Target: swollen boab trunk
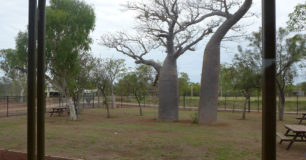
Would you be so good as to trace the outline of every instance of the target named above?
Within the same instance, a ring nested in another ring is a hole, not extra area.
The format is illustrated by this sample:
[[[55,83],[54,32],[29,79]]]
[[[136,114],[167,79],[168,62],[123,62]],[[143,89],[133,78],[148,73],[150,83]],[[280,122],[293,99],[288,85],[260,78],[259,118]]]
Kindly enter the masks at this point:
[[[158,120],[163,121],[177,121],[178,119],[178,84],[177,69],[176,58],[172,56],[168,55],[166,58],[160,71],[159,84],[159,111]]]
[[[202,71],[202,77],[201,84],[199,112],[198,122],[201,123],[212,124],[216,122],[217,120],[217,116],[218,94],[218,85],[219,75],[220,53],[220,44],[212,44],[210,43],[215,43],[211,41],[207,44],[205,51],[203,64]]]
[[[222,40],[226,34],[232,27],[234,25],[243,17],[250,7],[252,3],[252,0],[245,0],[241,7],[240,7],[236,13],[232,14],[226,12],[225,15],[226,20],[222,24],[216,31],[210,39],[205,49],[202,70],[201,85],[199,111],[199,123],[206,124],[211,124],[216,123],[217,119],[218,90],[219,71],[220,65],[220,45]]]

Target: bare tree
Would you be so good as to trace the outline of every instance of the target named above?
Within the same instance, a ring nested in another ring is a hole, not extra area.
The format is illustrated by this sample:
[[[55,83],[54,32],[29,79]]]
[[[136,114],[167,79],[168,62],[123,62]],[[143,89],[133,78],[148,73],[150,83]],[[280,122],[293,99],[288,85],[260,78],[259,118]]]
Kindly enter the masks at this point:
[[[246,13],[249,9],[252,3],[252,0],[244,0],[244,2],[234,14],[229,12],[234,9],[239,5],[238,1],[220,0],[211,0],[216,2],[213,6],[209,6],[209,9],[205,6],[202,8],[214,10],[212,11],[217,10],[223,13],[218,15],[225,18],[224,22],[221,24],[212,36],[206,46],[204,52],[202,71],[201,86],[200,98],[199,113],[199,123],[210,124],[217,122],[217,113],[218,91],[218,85],[220,62],[220,45],[222,40],[227,33]]]
[[[159,76],[159,114],[158,119],[161,121],[178,121],[178,85],[177,64],[177,60],[180,56],[188,51],[195,51],[195,45],[212,32],[214,28],[218,26],[220,20],[210,19],[210,17],[217,16],[226,16],[226,13],[219,10],[209,10],[201,8],[199,0],[152,0],[144,2],[130,2],[125,6],[127,10],[135,11],[137,15],[136,18],[138,24],[135,28],[138,34],[130,35],[123,32],[119,32],[116,34],[107,34],[102,36],[102,45],[107,47],[116,49],[117,51],[126,55],[134,59],[136,64],[140,63],[152,66],[157,72]],[[166,57],[161,65],[152,60],[147,60],[143,57],[152,51],[153,48],[159,50],[163,49],[166,54]],[[206,3],[205,7],[212,6],[214,2],[212,1]],[[209,23],[204,21],[209,18]]]
[[[111,96],[112,104],[112,108],[116,108],[115,100],[114,89],[114,83],[117,78],[125,71],[125,66],[124,59],[108,59],[104,62],[106,63],[105,67],[110,84],[111,90]]]

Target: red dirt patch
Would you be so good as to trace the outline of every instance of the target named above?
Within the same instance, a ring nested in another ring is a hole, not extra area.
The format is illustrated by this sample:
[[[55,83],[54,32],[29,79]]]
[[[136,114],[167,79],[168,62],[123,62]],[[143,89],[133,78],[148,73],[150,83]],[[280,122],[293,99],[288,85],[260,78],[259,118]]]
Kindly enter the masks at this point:
[[[18,152],[4,150],[0,150],[0,159],[3,160],[27,160],[27,155],[26,153]],[[70,159],[57,157],[53,157],[47,156],[46,155],[45,160],[72,160]]]

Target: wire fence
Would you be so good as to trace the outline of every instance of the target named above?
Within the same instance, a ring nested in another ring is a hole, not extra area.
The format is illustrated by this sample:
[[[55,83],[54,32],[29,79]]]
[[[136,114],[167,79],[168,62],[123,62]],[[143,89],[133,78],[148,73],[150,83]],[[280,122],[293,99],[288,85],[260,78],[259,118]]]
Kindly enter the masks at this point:
[[[24,96],[0,96],[0,117],[5,117],[22,115],[26,115],[27,111],[27,98]],[[242,112],[245,102],[245,97],[229,96],[218,97],[218,111],[237,112]],[[93,108],[100,108],[105,107],[105,101],[103,97],[98,95],[82,95],[77,102],[75,102],[77,110],[81,110]],[[286,97],[285,108],[285,113],[293,113],[291,114],[306,113],[306,96],[292,96],[290,97]],[[60,96],[56,97],[46,98],[46,112],[50,112],[54,108],[67,107],[67,98]],[[183,109],[197,109],[199,105],[199,97],[193,96],[194,97],[186,96],[179,96],[179,107]],[[115,103],[117,108],[122,107],[138,107],[138,102],[135,96],[115,96]],[[251,97],[249,102],[246,103],[248,112],[261,112],[262,108],[262,102],[261,97]],[[140,105],[144,107],[158,107],[158,96],[146,96],[140,101]],[[112,103],[111,97],[107,95],[107,101],[110,108],[112,108],[111,101]]]

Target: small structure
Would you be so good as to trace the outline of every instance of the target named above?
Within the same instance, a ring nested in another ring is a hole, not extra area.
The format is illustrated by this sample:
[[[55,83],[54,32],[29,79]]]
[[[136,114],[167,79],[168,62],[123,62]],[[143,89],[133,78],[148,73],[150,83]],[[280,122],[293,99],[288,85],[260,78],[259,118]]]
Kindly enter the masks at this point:
[[[49,83],[47,83],[46,92],[45,90],[46,94],[46,97],[59,97],[60,95],[60,91],[59,91]]]

